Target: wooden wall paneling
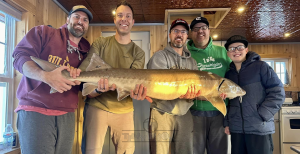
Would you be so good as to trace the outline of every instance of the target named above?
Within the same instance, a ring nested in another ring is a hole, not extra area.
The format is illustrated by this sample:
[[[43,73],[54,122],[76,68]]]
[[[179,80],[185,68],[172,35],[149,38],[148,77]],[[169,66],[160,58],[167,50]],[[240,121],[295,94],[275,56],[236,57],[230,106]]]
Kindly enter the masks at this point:
[[[56,20],[57,18],[56,22],[57,20],[56,27],[57,28],[58,28],[65,24],[67,20],[67,16],[65,12],[61,9],[57,7],[56,12],[57,10],[57,13]]]
[[[167,25],[163,25],[159,26],[151,26],[150,29],[150,41],[151,45],[150,56],[151,58],[153,54],[158,51],[164,49],[167,45]]]
[[[35,6],[36,6],[36,2],[39,0],[26,0],[29,2]],[[46,0],[46,1],[47,1],[48,0]]]
[[[249,44],[248,46],[248,50],[251,51],[253,51],[257,53],[258,54],[264,54],[264,52],[263,52],[258,48],[261,46],[257,45],[253,45]]]
[[[115,31],[116,31],[116,27],[114,26],[101,26],[101,32],[104,31],[112,31],[110,32]],[[134,27],[133,25],[132,29]]]
[[[50,25],[47,23],[49,23],[48,19],[49,13],[49,7],[51,6],[48,4],[52,2],[53,3],[52,1],[46,0],[43,2],[43,11],[42,9],[43,13],[42,20],[43,20],[43,24],[46,25]]]
[[[36,17],[36,21],[35,25],[44,25],[44,21],[43,19],[44,15],[43,15],[44,13],[44,0],[36,0],[36,11],[35,15]],[[45,0],[45,1],[49,1],[50,0]]]
[[[72,153],[75,154],[81,154],[82,135],[83,133],[83,123],[84,119],[83,114],[85,103],[84,101],[86,97],[81,95],[83,94],[80,91],[78,97],[79,97],[78,108],[76,112],[75,121],[76,125],[75,126],[75,133],[76,139],[74,136],[74,140]],[[76,147],[76,148],[74,147],[75,145]]]
[[[102,27],[100,26],[89,26],[88,31],[84,36],[84,38],[88,40],[90,42],[91,46],[92,44],[97,38],[101,36],[101,31]]]
[[[273,53],[269,54],[258,54],[262,57],[260,58],[292,58],[292,57],[296,58],[299,56],[297,54],[291,53]]]
[[[102,29],[100,26],[96,26],[98,27],[93,27],[93,38],[92,38],[94,42],[98,37],[102,36],[102,31],[101,33]]]
[[[75,129],[74,140],[72,150],[72,154],[81,154],[81,145],[82,141],[83,125],[84,118],[83,117],[83,112],[85,104],[84,99],[85,101],[85,97],[81,95],[83,94],[80,91],[78,94],[79,101],[78,102],[78,107],[76,111],[74,112],[75,114]]]
[[[296,68],[297,64],[297,57],[293,57],[292,59],[291,57],[291,64],[290,62],[291,66],[290,65],[291,69],[290,67],[291,71],[291,80],[290,78],[291,82],[291,86],[294,87],[300,87],[298,86],[297,85],[297,74],[296,76],[297,72],[297,66]]]
[[[150,26],[133,26],[131,31],[150,31]]]
[[[13,3],[18,6],[29,12],[34,13],[36,13],[36,9],[35,4],[37,4],[32,2],[36,0],[27,1],[29,0],[6,0],[10,2],[8,3]]]
[[[72,150],[72,154],[77,154],[78,152],[78,145],[77,147],[78,141],[78,135],[79,137],[78,132],[78,120],[77,122],[78,118],[77,119],[78,116],[78,108],[74,113],[75,123],[74,128],[75,126],[74,130],[75,128],[74,132],[75,130],[73,143]]]
[[[299,61],[300,57],[300,44],[295,44],[297,45],[293,45],[295,46],[294,50],[296,51],[294,52],[298,54],[298,58],[296,60],[296,67],[295,65],[296,69],[296,72],[294,72],[294,76],[297,82],[298,91],[300,91],[300,59]]]
[[[57,6],[53,1],[49,1],[48,9],[48,13],[49,12],[47,16],[48,16],[48,21],[47,25],[50,25],[54,27],[55,28],[60,28],[58,27],[57,26],[57,12],[58,14],[57,10]]]
[[[16,35],[15,40],[16,44],[22,40],[22,39],[25,35],[27,31],[26,30],[26,24],[25,19],[26,21],[27,16],[24,12],[22,15],[22,21],[16,22]]]
[[[35,14],[34,14],[30,12],[27,12],[25,13],[27,17],[25,20],[26,28],[25,34],[26,33],[31,29],[36,26],[35,21],[36,23],[36,19],[34,18],[36,18]]]

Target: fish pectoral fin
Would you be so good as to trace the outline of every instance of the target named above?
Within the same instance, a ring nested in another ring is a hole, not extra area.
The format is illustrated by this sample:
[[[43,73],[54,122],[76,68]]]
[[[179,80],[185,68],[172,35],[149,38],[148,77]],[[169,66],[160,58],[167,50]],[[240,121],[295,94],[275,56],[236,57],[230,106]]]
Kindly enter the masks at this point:
[[[36,57],[30,56],[30,57],[39,67],[45,71],[49,72],[54,70],[59,67],[59,66],[49,62]]]
[[[225,102],[224,101],[220,96],[216,96],[218,97],[204,97],[215,107],[225,116],[227,111]]]
[[[91,71],[104,69],[108,69],[113,68],[108,64],[95,53],[92,54],[94,55],[92,55],[90,63],[86,69],[86,71]]]
[[[123,91],[121,88],[117,88],[118,98],[117,97],[118,101],[124,100],[123,99],[125,98],[129,95],[131,94],[127,91]]]
[[[50,92],[50,94],[58,92],[57,90],[51,87]]]
[[[97,88],[98,86],[95,85],[90,83],[84,83],[83,86],[82,95],[85,96],[89,94]]]

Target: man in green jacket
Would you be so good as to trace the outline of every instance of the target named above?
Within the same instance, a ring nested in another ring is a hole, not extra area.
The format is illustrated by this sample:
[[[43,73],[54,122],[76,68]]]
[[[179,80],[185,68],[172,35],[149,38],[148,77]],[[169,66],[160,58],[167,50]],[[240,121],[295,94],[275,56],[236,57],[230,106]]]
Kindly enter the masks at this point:
[[[227,154],[227,136],[224,132],[223,121],[224,117],[209,101],[196,99],[194,100],[194,104],[191,108],[191,112],[193,116],[194,124],[194,153],[200,154],[204,153],[206,148],[208,154]],[[198,69],[201,71],[205,71],[214,73],[224,78],[226,72],[229,68],[229,65],[231,61],[227,54],[226,48],[212,44],[212,39],[210,36],[209,23],[206,18],[202,17],[196,17],[192,22],[190,26],[192,38],[187,45],[188,49],[191,53],[192,57],[196,60]]]

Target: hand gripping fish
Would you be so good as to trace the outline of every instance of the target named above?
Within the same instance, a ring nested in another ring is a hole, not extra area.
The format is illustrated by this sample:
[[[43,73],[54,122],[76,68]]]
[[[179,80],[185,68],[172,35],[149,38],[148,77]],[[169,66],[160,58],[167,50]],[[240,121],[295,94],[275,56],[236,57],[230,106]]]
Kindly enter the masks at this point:
[[[220,95],[221,93],[225,93],[228,98],[232,99],[236,97],[245,95],[246,93],[243,89],[233,82],[210,72],[194,70],[172,69],[129,69],[113,68],[103,61],[98,55],[94,54],[89,65],[86,69],[86,71],[81,72],[79,76],[75,79],[70,76],[68,71],[64,70],[62,71],[62,75],[69,80],[73,81],[76,80],[84,82],[83,87],[82,94],[86,96],[97,88],[99,79],[102,78],[106,78],[109,80],[109,84],[115,84],[117,88],[118,98],[119,101],[130,95],[130,91],[135,88],[136,84],[143,84],[144,87],[147,87],[147,96],[157,99],[164,100],[172,100],[178,98],[182,95],[186,94],[189,86],[193,85],[197,86],[200,91],[202,96],[204,97],[225,116],[226,114],[226,106]],[[55,69],[59,66],[32,56],[31,59],[37,63],[44,71],[51,71]],[[57,91],[51,88],[51,94]]]

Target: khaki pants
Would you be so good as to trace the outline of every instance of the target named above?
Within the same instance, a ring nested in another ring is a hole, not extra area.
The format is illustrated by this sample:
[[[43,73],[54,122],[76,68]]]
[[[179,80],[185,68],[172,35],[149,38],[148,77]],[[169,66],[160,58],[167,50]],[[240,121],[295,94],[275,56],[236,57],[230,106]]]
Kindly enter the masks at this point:
[[[152,109],[151,112],[151,119],[149,124],[150,130],[150,148],[151,154],[167,154],[169,153],[169,149],[171,142],[174,142],[174,149],[172,149],[172,153],[179,154],[193,154],[193,119],[191,114],[189,110],[185,115],[178,116],[176,115],[172,115],[155,110],[157,109]]]
[[[98,154],[102,153],[102,149],[107,129],[108,126],[111,132],[112,140],[115,146],[116,152],[118,154],[133,154],[135,149],[134,138],[134,131],[133,112],[122,114],[116,114],[108,112],[92,106],[88,106],[86,112],[85,122],[84,127],[84,133],[86,140],[86,149],[85,154]]]

